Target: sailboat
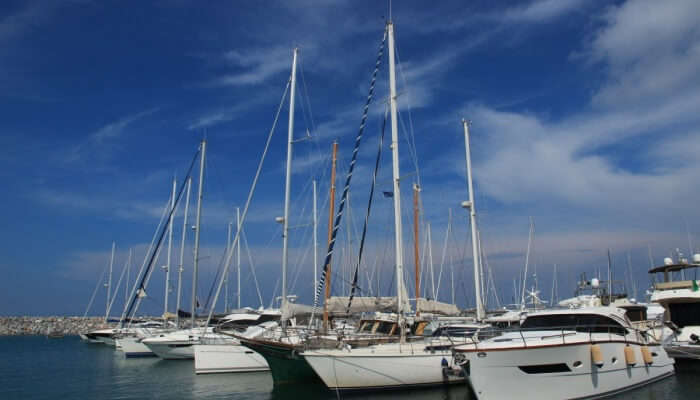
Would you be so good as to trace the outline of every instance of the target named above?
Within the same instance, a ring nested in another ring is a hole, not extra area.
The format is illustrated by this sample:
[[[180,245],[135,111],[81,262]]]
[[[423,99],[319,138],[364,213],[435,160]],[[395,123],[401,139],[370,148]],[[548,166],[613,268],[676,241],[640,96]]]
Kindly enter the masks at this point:
[[[442,337],[406,337],[407,320],[404,299],[406,295],[403,283],[403,239],[401,221],[401,200],[399,180],[399,166],[396,85],[395,75],[394,26],[390,20],[386,26],[389,51],[389,80],[392,140],[392,162],[396,275],[397,287],[397,315],[400,332],[400,341],[393,343],[383,343],[367,346],[353,347],[350,343],[340,348],[307,350],[301,354],[328,388],[339,390],[357,390],[398,388],[463,382],[463,376],[459,373],[452,359],[452,348],[458,338]],[[472,224],[477,304],[477,320],[484,320],[484,311],[480,293],[478,250],[477,246],[476,225]],[[474,219],[473,196],[465,205],[471,209],[471,214]],[[472,337],[461,337],[466,342],[472,342]]]

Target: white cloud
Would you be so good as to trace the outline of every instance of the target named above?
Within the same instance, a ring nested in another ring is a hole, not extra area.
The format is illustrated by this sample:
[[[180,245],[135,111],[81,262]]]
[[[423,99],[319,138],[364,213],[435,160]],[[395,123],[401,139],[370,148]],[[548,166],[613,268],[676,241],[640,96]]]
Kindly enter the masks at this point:
[[[535,0],[523,6],[519,6],[508,9],[503,13],[503,18],[508,22],[518,22],[539,23],[554,19],[570,13],[582,7],[585,2],[582,0]]]
[[[218,86],[231,86],[260,84],[269,78],[278,74],[284,71],[291,71],[292,57],[292,50],[285,47],[270,47],[272,48],[246,50],[242,51],[236,50],[232,50],[224,54],[224,58],[230,63],[243,71],[235,73],[231,73],[218,78],[213,83]]]
[[[696,73],[700,68],[700,3],[693,0],[682,0],[671,2],[661,2],[650,0],[630,0],[617,7],[611,7],[604,16],[605,26],[597,31],[584,55],[593,61],[602,62],[609,70],[608,80],[593,99],[595,105],[607,107],[631,103],[653,104],[658,102],[657,96],[680,92],[697,91],[700,83]]]

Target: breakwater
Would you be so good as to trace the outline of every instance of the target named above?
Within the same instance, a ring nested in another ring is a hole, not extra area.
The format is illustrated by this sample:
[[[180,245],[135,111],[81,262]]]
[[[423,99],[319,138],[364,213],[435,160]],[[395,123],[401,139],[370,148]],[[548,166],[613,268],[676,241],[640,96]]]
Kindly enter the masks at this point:
[[[0,336],[42,335],[54,334],[61,335],[74,335],[107,326],[104,322],[104,317],[46,316],[48,317],[34,317],[24,316],[22,317],[0,317]]]

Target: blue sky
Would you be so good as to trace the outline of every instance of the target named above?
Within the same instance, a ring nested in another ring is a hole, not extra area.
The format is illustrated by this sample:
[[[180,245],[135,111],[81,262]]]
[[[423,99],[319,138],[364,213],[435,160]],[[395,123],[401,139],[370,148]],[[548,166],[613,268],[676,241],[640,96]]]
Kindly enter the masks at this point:
[[[139,266],[170,191],[172,176],[182,177],[201,137],[206,135],[209,145],[203,212],[200,298],[206,298],[225,245],[226,227],[245,198],[290,71],[292,47],[301,48],[295,137],[311,134],[314,139],[294,145],[292,232],[290,259],[293,291],[306,301],[311,297],[310,180],[319,179],[320,238],[325,238],[330,145],[334,139],[340,143],[339,186],[344,177],[388,10],[382,1],[223,2],[162,1],[144,2],[60,1],[4,1],[0,7],[0,71],[0,174],[5,185],[0,236],[0,314],[81,314],[108,259],[112,240],[117,241],[116,275],[133,247]],[[434,268],[455,266],[458,305],[472,304],[466,215],[457,205],[467,197],[461,117],[471,119],[477,207],[484,249],[503,300],[510,303],[513,281],[524,264],[530,215],[535,221],[534,260],[544,297],[548,298],[553,263],[558,264],[559,297],[569,297],[575,276],[606,268],[606,249],[612,248],[617,277],[621,280],[629,252],[639,287],[647,286],[648,246],[657,263],[675,248],[697,247],[700,164],[699,106],[700,102],[700,4],[695,1],[628,1],[535,0],[514,2],[394,2],[392,13],[397,36],[402,185],[407,270],[413,268],[410,215],[411,185],[418,175],[407,145],[414,139],[423,200],[422,232],[432,225]],[[276,290],[281,254],[281,237],[274,217],[282,214],[286,115],[280,121],[245,228],[266,304]],[[343,228],[334,294],[344,294],[342,283],[357,247],[355,230],[360,231],[387,91],[387,71],[382,67],[351,196],[351,224]],[[378,197],[370,222],[365,279],[377,280],[383,295],[392,294],[391,202]],[[153,277],[143,312],[162,312],[163,272],[159,269]],[[245,251],[242,298],[244,305],[259,305]],[[390,153],[385,145],[378,190],[390,190]],[[185,299],[190,299],[191,238],[189,234],[186,265]],[[449,208],[453,208],[453,236],[443,247]],[[97,314],[105,306],[102,293],[93,310]],[[174,231],[179,246],[181,210]],[[364,282],[364,293],[377,293]]]

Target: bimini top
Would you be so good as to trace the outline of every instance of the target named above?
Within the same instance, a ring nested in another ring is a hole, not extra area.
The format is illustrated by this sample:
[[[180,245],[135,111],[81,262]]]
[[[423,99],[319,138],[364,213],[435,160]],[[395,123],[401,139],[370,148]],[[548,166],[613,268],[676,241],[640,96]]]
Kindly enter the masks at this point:
[[[671,272],[678,271],[690,268],[695,268],[700,267],[700,265],[696,264],[690,264],[685,263],[681,264],[676,264],[664,265],[656,267],[648,271],[650,274],[662,272]]]

